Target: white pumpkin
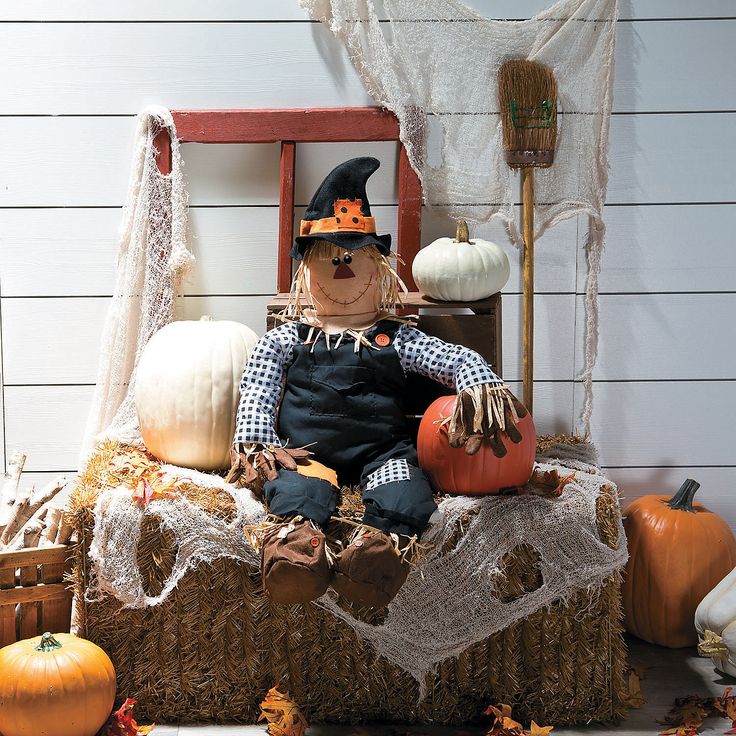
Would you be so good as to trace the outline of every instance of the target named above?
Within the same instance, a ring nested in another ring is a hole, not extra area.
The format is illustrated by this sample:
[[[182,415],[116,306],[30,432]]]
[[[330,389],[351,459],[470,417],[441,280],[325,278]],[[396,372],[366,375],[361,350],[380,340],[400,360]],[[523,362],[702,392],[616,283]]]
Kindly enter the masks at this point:
[[[204,317],[199,321],[177,321],[164,326],[148,342],[139,361],[136,378],[135,401],[142,437],[148,450],[167,463],[209,471],[230,467],[229,453],[233,438],[236,413],[239,399],[239,384],[249,356],[258,339],[257,335],[245,325],[231,321],[215,321],[210,317]]]
[[[420,291],[427,296],[438,300],[467,302],[483,299],[500,291],[509,279],[510,268],[508,257],[501,247],[492,242],[480,239],[469,240],[467,224],[462,220],[457,223],[456,238],[440,238],[420,250],[414,259],[412,266],[413,277]]]
[[[695,626],[699,636],[698,652],[703,656],[710,657],[717,669],[732,676],[736,676],[736,567],[710,592],[705,597],[696,609],[695,618]]]

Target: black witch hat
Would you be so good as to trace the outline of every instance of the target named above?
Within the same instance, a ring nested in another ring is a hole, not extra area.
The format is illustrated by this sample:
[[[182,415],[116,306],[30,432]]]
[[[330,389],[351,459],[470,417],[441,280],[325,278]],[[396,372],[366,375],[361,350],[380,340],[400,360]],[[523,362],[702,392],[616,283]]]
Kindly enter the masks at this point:
[[[319,241],[327,241],[347,250],[354,250],[371,245],[375,245],[384,256],[390,253],[391,235],[376,235],[375,220],[371,214],[366,188],[367,179],[379,168],[380,162],[372,157],[359,157],[343,162],[330,172],[316,191],[301,222],[300,233],[296,238],[290,254],[293,259],[300,260],[309,246]]]

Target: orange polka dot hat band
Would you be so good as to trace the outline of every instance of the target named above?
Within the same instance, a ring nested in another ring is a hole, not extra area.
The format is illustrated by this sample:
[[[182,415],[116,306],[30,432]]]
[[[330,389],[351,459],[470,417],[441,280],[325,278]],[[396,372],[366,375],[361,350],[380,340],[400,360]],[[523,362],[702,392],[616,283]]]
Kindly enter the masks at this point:
[[[317,233],[349,232],[370,233],[376,233],[375,217],[369,216],[363,216],[361,209],[362,203],[360,199],[353,200],[339,199],[334,202],[334,217],[321,218],[317,220],[301,220],[300,236]]]

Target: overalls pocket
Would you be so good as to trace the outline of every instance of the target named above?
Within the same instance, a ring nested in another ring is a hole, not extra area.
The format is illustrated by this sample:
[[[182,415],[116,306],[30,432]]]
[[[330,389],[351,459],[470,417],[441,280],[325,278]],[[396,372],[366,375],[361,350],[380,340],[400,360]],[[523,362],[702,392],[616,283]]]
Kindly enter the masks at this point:
[[[333,365],[329,366],[313,366],[311,370],[310,414],[336,417],[368,418],[376,416],[376,399],[374,394],[376,378],[375,369],[371,367]]]

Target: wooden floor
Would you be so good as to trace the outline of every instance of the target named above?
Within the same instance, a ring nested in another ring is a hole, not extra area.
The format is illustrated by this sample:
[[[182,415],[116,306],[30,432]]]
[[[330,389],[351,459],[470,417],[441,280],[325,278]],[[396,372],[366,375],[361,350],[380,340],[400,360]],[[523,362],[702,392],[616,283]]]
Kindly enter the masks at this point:
[[[645,669],[646,678],[642,683],[642,692],[647,702],[642,708],[631,711],[629,718],[616,728],[608,726],[584,726],[555,729],[552,736],[577,736],[614,733],[620,736],[655,736],[662,728],[657,723],[669,709],[675,697],[690,695],[720,695],[727,686],[736,684],[736,680],[715,673],[710,661],[697,657],[695,650],[670,650],[630,641],[631,662]],[[308,730],[307,736],[441,736],[483,736],[485,729],[476,727],[464,729],[384,726],[378,724],[369,727],[315,726]],[[153,736],[243,736],[266,733],[264,726],[190,725],[157,725]],[[711,719],[704,724],[703,733],[724,733],[730,726],[725,720]]]

